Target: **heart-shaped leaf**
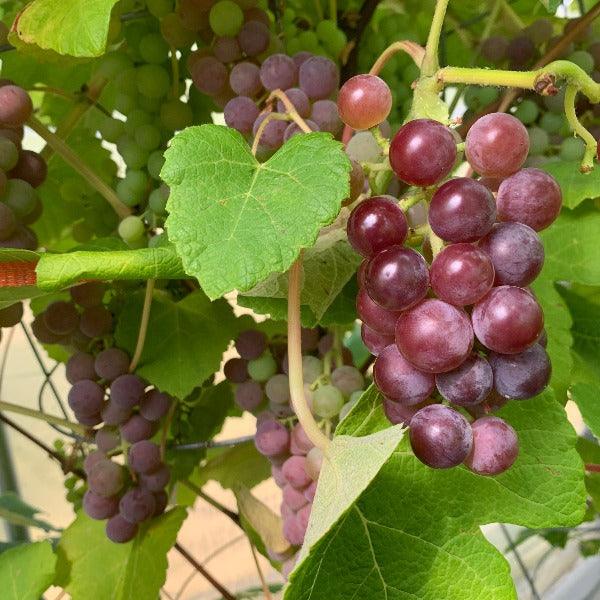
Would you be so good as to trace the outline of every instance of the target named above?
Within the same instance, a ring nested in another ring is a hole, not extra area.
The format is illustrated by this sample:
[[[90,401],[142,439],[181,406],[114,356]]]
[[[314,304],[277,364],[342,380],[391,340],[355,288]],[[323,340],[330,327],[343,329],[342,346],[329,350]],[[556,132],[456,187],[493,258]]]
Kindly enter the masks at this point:
[[[3,600],[37,600],[53,582],[55,576],[56,556],[49,541],[44,541],[36,543],[19,545],[0,554],[0,587]]]
[[[239,132],[216,124],[187,128],[175,137],[165,155],[166,160],[161,176],[171,189],[168,207],[167,229],[188,273],[198,278],[204,291],[212,300],[231,290],[247,291],[273,273],[286,271],[298,256],[301,249],[314,245],[320,229],[334,220],[349,189],[348,173],[351,165],[340,144],[325,132],[293,136],[274,156],[262,164],[253,157],[247,144]]]

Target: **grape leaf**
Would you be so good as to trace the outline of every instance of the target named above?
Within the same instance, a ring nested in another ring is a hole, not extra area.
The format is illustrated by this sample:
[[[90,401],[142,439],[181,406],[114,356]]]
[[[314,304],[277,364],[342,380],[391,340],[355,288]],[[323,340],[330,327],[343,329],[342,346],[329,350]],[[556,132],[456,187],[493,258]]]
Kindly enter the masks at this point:
[[[334,220],[349,189],[348,172],[351,166],[340,143],[333,140],[329,134],[317,133],[294,136],[265,163],[259,163],[252,155],[240,132],[214,124],[188,128],[175,136],[165,154],[166,162],[160,175],[171,188],[168,206],[167,228],[188,273],[198,278],[204,291],[212,300],[232,290],[247,291],[273,273],[286,271],[298,256],[301,249],[314,245],[320,229]]]
[[[573,400],[578,406],[584,421],[596,438],[600,439],[600,386],[584,383],[577,383],[572,387],[571,394]]]
[[[39,287],[44,290],[55,290],[63,288],[85,279],[112,280],[140,280],[154,278],[176,279],[185,277],[180,259],[172,245],[163,247],[116,251],[77,251],[60,254],[43,254],[37,266],[37,279]]]
[[[35,49],[50,50],[62,55],[68,55],[76,57],[95,57],[103,54],[106,48],[112,9],[119,0],[70,0],[66,2],[59,0],[33,0],[17,16],[11,29],[9,40],[21,50]]]
[[[3,600],[38,600],[54,581],[57,558],[49,541],[19,545],[0,553],[0,587]]]
[[[321,322],[324,316],[343,290],[345,285],[352,279],[361,259],[352,249],[345,239],[345,233],[339,229],[321,237],[314,246],[305,252],[303,262],[303,283],[301,295],[301,306],[304,326],[312,327]],[[288,279],[287,274],[274,275],[242,295],[238,295],[238,303],[263,314],[270,314],[279,318],[287,318],[287,301]],[[352,301],[352,312],[354,313],[354,301]],[[353,320],[354,314],[349,320]]]
[[[354,597],[385,598],[418,598],[422,600],[478,600],[482,598],[515,599],[516,595],[507,562],[480,532],[480,525],[493,522],[508,522],[535,528],[576,525],[583,518],[586,498],[582,463],[575,449],[576,435],[551,390],[534,399],[510,403],[498,413],[513,425],[519,435],[521,450],[515,465],[507,472],[494,478],[477,476],[463,467],[442,471],[429,469],[414,457],[405,438],[366,489],[315,536],[312,532],[312,515],[307,544],[302,548],[303,559],[292,574],[284,599],[339,600]],[[381,405],[377,406],[371,393],[366,393],[340,427],[342,434],[366,433],[383,426]],[[321,480],[312,513],[316,516],[322,509]],[[353,414],[364,413],[363,419],[349,419]]]
[[[186,516],[186,510],[179,507],[141,526],[140,531],[134,540],[126,544],[114,544],[105,535],[105,522],[92,520],[80,511],[74,522],[65,530],[57,548],[59,563],[56,583],[65,589],[73,600],[129,600],[133,598],[156,598],[166,578],[167,562],[166,554],[174,544],[179,530]]]
[[[197,386],[219,369],[222,354],[237,332],[237,323],[230,306],[225,300],[210,301],[202,291],[198,290],[176,303],[166,295],[156,291],[151,308],[147,336],[137,372],[161,390],[183,399]],[[130,352],[134,350],[136,345],[144,295],[136,294],[128,298],[120,314],[115,336],[118,344]]]
[[[560,185],[562,193],[564,206],[571,209],[576,207],[587,199],[592,199],[598,197],[600,186],[600,169],[595,169],[589,173],[583,174],[580,170],[580,161],[562,161],[548,163],[542,166],[542,169],[552,175]]]
[[[48,531],[60,531],[48,523],[35,516],[41,511],[28,505],[17,495],[13,492],[7,492],[0,495],[0,519],[1,519],[13,524],[25,527],[36,527]]]

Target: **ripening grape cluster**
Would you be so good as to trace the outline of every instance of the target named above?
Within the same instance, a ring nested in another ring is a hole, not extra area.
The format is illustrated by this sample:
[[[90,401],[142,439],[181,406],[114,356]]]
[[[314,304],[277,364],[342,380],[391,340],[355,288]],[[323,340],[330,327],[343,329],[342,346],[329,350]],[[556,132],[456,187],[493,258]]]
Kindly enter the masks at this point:
[[[295,416],[291,403],[285,340],[269,340],[265,334],[256,330],[248,330],[241,333],[235,341],[235,348],[241,357],[229,359],[224,367],[225,377],[235,385],[235,400],[239,407],[257,415],[256,448],[272,463],[272,474],[283,495],[281,510],[285,535],[292,546],[300,546],[304,539],[322,460],[322,453],[310,441]],[[315,417],[328,431],[349,412],[364,390],[365,381],[361,372],[351,365],[352,360],[347,349],[335,349],[333,334],[317,329],[302,329],[301,343],[303,355],[302,361],[305,398]],[[286,569],[293,567],[293,558],[286,562]]]
[[[8,80],[0,80],[0,248],[14,248],[35,250],[39,244],[35,233],[29,226],[36,222],[41,215],[43,207],[36,190],[45,180],[47,175],[47,167],[44,160],[38,153],[22,148],[24,125],[33,112],[33,104],[27,91]]]
[[[560,187],[549,174],[534,168],[523,168],[529,145],[527,130],[514,116],[495,112],[476,121],[465,139],[466,160],[481,179],[458,177],[447,179],[457,161],[456,137],[443,123],[421,118],[404,124],[389,144],[390,167],[402,182],[431,191],[427,220],[435,239],[430,241],[433,258],[429,265],[421,253],[405,245],[410,228],[394,197],[374,196],[358,204],[349,217],[347,231],[350,244],[365,258],[359,270],[360,289],[356,308],[361,321],[363,342],[377,358],[373,370],[375,383],[386,399],[386,411],[390,420],[410,425],[410,440],[416,456],[432,468],[448,468],[464,463],[475,473],[492,476],[507,470],[518,456],[518,439],[513,429],[500,418],[486,414],[509,399],[523,400],[539,394],[549,382],[551,367],[544,345],[543,312],[529,287],[543,266],[544,250],[537,232],[549,226],[558,216],[562,201]],[[383,80],[373,76],[358,75],[343,84],[338,101],[343,120],[355,129],[366,129],[386,117],[390,105]],[[464,409],[476,418],[471,424],[458,409]]]
[[[150,440],[158,431],[161,419],[166,415],[173,401],[170,396],[148,386],[142,378],[129,371],[131,359],[127,352],[108,343],[113,333],[113,315],[103,302],[105,286],[97,282],[89,282],[70,288],[71,301],[58,300],[49,304],[44,311],[36,316],[31,328],[38,340],[46,344],[58,343],[74,351],[66,364],[66,377],[71,386],[68,396],[68,402],[78,422],[92,429],[98,450],[88,455],[84,464],[88,485],[83,501],[84,510],[92,519],[108,519],[106,528],[107,536],[114,542],[127,542],[135,536],[139,523],[163,512],[167,504],[167,496],[164,490],[170,479],[169,469],[162,461],[159,446]],[[110,457],[127,452],[126,466],[117,463]],[[10,316],[0,314],[0,322],[14,322],[18,314]]]

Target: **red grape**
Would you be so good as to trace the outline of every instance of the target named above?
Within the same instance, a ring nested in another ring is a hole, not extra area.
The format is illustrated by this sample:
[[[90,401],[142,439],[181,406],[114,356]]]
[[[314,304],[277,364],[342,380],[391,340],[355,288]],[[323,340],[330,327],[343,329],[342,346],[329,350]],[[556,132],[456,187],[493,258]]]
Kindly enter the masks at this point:
[[[465,462],[466,466],[475,473],[482,475],[497,475],[509,469],[515,461],[519,452],[519,444],[517,435],[513,428],[500,418],[493,416],[485,416],[472,423],[473,443],[471,451]]]
[[[435,379],[438,390],[445,399],[454,404],[467,407],[478,405],[486,399],[493,387],[493,374],[491,366],[486,359],[476,354],[472,354],[457,369],[444,373],[437,374]]]
[[[383,335],[372,329],[367,325],[364,322],[361,327],[361,337],[363,342],[367,348],[374,356],[378,356],[384,348],[394,343],[395,339],[393,335],[389,336]]]
[[[362,74],[353,77],[346,81],[340,89],[337,101],[340,115],[343,122],[356,130],[365,130],[376,126],[387,118],[392,106],[392,95],[387,83],[376,75]]]
[[[125,543],[131,541],[136,536],[138,528],[138,524],[133,524],[128,521],[119,514],[117,514],[108,520],[106,526],[106,536],[112,541],[116,543]]]
[[[383,336],[393,336],[395,331],[395,324],[402,311],[391,311],[384,308],[372,300],[365,289],[361,288],[357,296],[356,303],[357,312],[358,316],[367,326]]]
[[[5,85],[0,88],[0,124],[11,127],[19,127],[25,124],[33,112],[33,105],[29,94],[21,87],[14,85]]]

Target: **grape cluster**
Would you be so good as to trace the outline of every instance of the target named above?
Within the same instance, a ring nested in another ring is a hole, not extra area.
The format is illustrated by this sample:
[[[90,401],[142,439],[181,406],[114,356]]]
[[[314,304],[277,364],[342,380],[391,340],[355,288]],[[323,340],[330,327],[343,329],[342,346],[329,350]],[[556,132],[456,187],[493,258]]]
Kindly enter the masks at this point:
[[[478,120],[466,136],[465,157],[481,180],[459,177],[446,180],[457,160],[456,140],[451,131],[436,121],[420,119],[406,123],[391,141],[388,159],[398,179],[410,185],[429,188],[433,186],[427,222],[440,247],[429,266],[421,254],[405,245],[409,229],[406,218],[393,197],[373,196],[354,208],[347,225],[348,240],[365,259],[359,270],[360,291],[356,302],[364,343],[377,358],[373,370],[375,383],[385,397],[385,411],[392,422],[410,425],[410,440],[416,456],[432,468],[448,468],[464,463],[475,473],[492,476],[510,468],[518,453],[518,437],[509,425],[487,413],[510,399],[522,400],[539,394],[549,382],[551,367],[544,345],[543,312],[529,286],[541,270],[545,252],[537,232],[551,225],[561,209],[561,190],[552,177],[536,168],[521,168],[527,156],[529,144],[526,128],[512,115],[493,113]],[[435,401],[436,397],[472,414],[476,419],[471,425],[459,411]],[[348,122],[360,118],[366,104],[359,102],[352,108]]]
[[[33,104],[27,91],[8,80],[1,80],[0,85],[0,248],[14,248],[34,250],[39,246],[36,234],[29,226],[36,222],[42,214],[43,206],[35,190],[45,181],[47,174],[47,166],[43,158],[35,152],[23,149],[21,145],[24,133],[24,125],[33,112]]]
[[[254,330],[248,330],[241,333],[235,341],[235,347],[241,357],[228,360],[224,368],[227,379],[235,384],[235,399],[238,406],[257,415],[255,442],[258,451],[272,463],[272,474],[283,495],[281,509],[284,525],[284,535],[293,546],[300,546],[304,539],[322,459],[322,452],[311,443],[300,424],[296,420],[291,405],[285,340],[268,340],[264,333]],[[362,373],[351,365],[351,357],[346,349],[335,349],[333,335],[318,329],[303,329],[301,341],[303,356],[302,360],[305,398],[315,417],[320,420],[327,431],[331,431],[331,424],[336,423],[347,414],[363,392],[366,383]],[[287,560],[284,572],[292,568],[294,558]],[[331,370],[333,360],[337,366]]]

